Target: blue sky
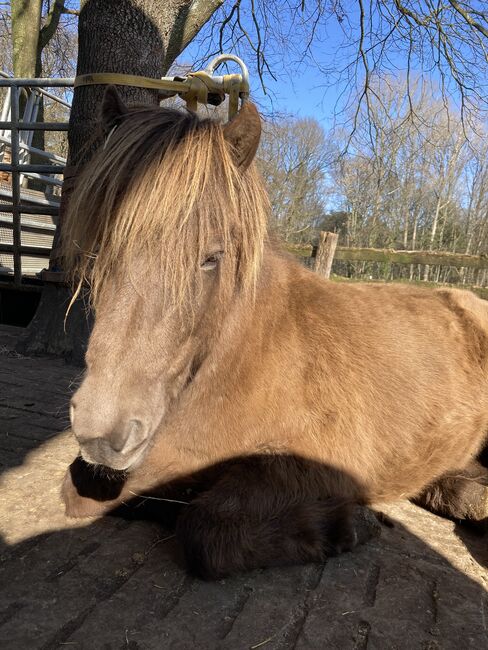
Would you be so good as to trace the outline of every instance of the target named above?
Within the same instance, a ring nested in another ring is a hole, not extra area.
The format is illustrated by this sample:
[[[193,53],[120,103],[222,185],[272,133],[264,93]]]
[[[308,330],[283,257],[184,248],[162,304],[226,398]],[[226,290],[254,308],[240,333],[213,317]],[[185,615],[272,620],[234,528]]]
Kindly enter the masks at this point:
[[[269,35],[262,34],[266,53],[276,80],[267,73],[265,82],[269,91],[268,97],[263,94],[255,68],[255,56],[249,47],[240,52],[224,42],[224,50],[240,55],[250,67],[252,94],[259,105],[266,113],[281,112],[314,117],[327,129],[333,125],[335,111],[345,104],[344,90],[355,92],[357,83],[361,83],[363,72],[361,59],[358,64],[356,80],[353,68],[349,79],[341,78],[340,68],[357,56],[357,45],[360,34],[360,23],[357,2],[330,4],[322,3],[322,7],[335,7],[329,14],[324,13],[317,26],[308,56],[304,58],[304,53],[318,3],[304,3],[305,13],[297,12],[292,23],[289,2],[267,2],[263,1],[253,3],[258,11],[268,11],[265,7],[274,7],[277,13],[271,16],[261,14],[260,20],[269,19]],[[383,74],[404,78],[407,70],[408,34],[412,39],[410,67],[411,80],[421,75],[433,82],[433,92],[438,92],[441,76],[436,64],[438,53],[430,44],[435,42],[436,28],[429,23],[428,36],[423,28],[412,27],[405,19],[399,20],[392,3],[381,3],[367,6],[364,22],[364,51],[371,72],[376,68]],[[488,66],[480,46],[473,40],[475,32],[469,33],[449,6],[445,5],[443,19],[447,35],[454,36],[449,54],[458,69],[458,74],[485,102],[488,97]],[[180,57],[181,62],[194,62],[204,57],[210,41],[208,24],[199,36]],[[446,96],[456,105],[460,96],[441,49],[440,64],[445,70]],[[248,11],[251,3],[242,1],[242,23],[255,44],[258,38]],[[429,20],[430,4],[420,1],[414,9]],[[473,0],[472,5],[480,10],[486,7],[485,0]],[[380,46],[384,38],[387,47]],[[349,105],[356,105],[353,97]]]
[[[335,85],[324,86],[324,81],[316,70],[307,65],[302,67],[299,75],[291,75],[278,71],[276,82],[271,76],[266,76],[267,96],[263,91],[257,75],[249,64],[250,70],[251,94],[259,104],[269,112],[289,113],[303,117],[314,117],[326,127],[332,123],[332,118],[340,87]],[[190,45],[180,58],[182,62],[193,61],[199,57],[199,51],[198,46]],[[238,71],[238,65],[231,72]],[[224,73],[221,68],[220,74]],[[250,63],[245,59],[246,64]]]
[[[241,55],[250,69],[251,91],[255,100],[266,113],[288,113],[305,117],[316,117],[326,129],[331,125],[334,107],[340,88],[332,83],[325,87],[323,75],[308,63],[303,63],[292,76],[286,72],[295,68],[294,60],[301,54],[299,41],[293,43],[294,51],[283,52],[283,47],[271,37],[266,44],[266,49],[276,81],[268,74],[265,79],[268,95],[264,95],[255,67],[255,58],[249,51],[244,55],[232,48],[227,48],[226,51]],[[333,18],[327,22],[327,28],[321,28],[317,38],[318,44],[314,49],[314,54],[319,59],[328,52],[336,50],[344,36],[337,20]],[[205,26],[200,35],[178,58],[179,62],[192,65],[202,57],[205,50],[201,43],[201,37],[209,30]],[[284,33],[290,28],[289,11],[283,8],[279,29]],[[242,2],[244,26],[252,33],[252,21],[247,13],[250,2]],[[79,0],[66,0],[67,7],[75,8],[79,7]],[[225,68],[220,68],[220,74],[225,73]],[[237,72],[237,66],[228,70]],[[351,16],[354,16],[354,9],[351,9]],[[289,38],[293,42],[293,34]]]
[[[276,82],[270,78],[268,82],[272,96],[269,100],[275,110],[292,113],[304,117],[314,117],[324,124],[331,121],[335,103],[337,99],[339,90],[337,86],[332,85],[324,87],[317,72],[308,67],[303,69],[302,74],[298,76],[280,77]],[[266,101],[259,85],[254,81],[254,91],[261,101]]]
[[[293,43],[294,51],[285,52],[271,39],[266,45],[272,71],[276,76],[276,81],[268,74],[265,79],[268,95],[264,94],[254,65],[255,61],[252,53],[243,54],[231,48],[225,51],[240,55],[250,69],[251,93],[260,106],[268,112],[290,113],[304,117],[315,117],[326,127],[331,124],[334,109],[341,87],[334,83],[325,84],[324,75],[308,62],[304,62],[298,66],[294,61],[300,55],[299,43]],[[337,49],[343,40],[344,35],[338,22],[333,18],[327,25],[327,32],[323,27],[318,37],[318,43],[314,49],[314,55],[319,59],[328,56]],[[179,56],[179,61],[192,63],[203,56],[205,50],[198,38]],[[287,27],[286,14],[283,13],[283,23],[280,28],[284,31]]]

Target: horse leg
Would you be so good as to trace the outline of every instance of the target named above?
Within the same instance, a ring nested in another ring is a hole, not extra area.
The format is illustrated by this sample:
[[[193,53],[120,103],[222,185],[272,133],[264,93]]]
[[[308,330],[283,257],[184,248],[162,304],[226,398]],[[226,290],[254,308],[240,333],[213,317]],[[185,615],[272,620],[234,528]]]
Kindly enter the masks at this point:
[[[295,466],[293,460],[286,461],[280,456],[275,464],[268,458],[256,457],[230,466],[208,491],[201,494],[183,509],[177,521],[176,534],[182,546],[189,570],[204,579],[218,579],[234,573],[272,566],[322,562],[328,557],[350,549],[379,533],[379,525],[372,512],[356,505],[348,498],[318,496],[306,481],[299,485],[300,477],[289,477]],[[284,467],[292,484],[287,488],[282,479]]]
[[[61,497],[65,505],[65,512],[68,517],[76,518],[95,517],[106,513],[120,503],[120,499],[126,480],[125,473],[100,466],[89,464],[79,456],[71,464],[67,470],[61,488]]]
[[[140,507],[145,495],[164,495],[167,486],[179,475],[184,475],[183,467],[188,466],[188,473],[192,466],[198,466],[197,462],[191,457],[182,462],[181,456],[171,446],[160,440],[149,451],[138,467],[125,471],[88,463],[80,455],[68,466],[61,488],[61,499],[64,501],[66,516],[76,518],[95,517],[110,513],[130,516],[130,509],[137,507],[137,516],[142,515],[142,511],[148,509]]]
[[[416,504],[426,508],[437,514],[453,518],[474,522],[480,522],[488,518],[488,471],[482,464],[475,460],[462,470],[455,472],[450,472],[423,490],[421,494],[413,499]]]
[[[193,482],[174,485],[171,481],[167,484],[157,485],[157,470],[150,472],[146,468],[130,473],[88,463],[79,456],[70,465],[65,475],[61,489],[61,497],[65,505],[65,512],[68,517],[77,518],[97,517],[109,513],[132,519],[154,519],[175,525],[178,508],[192,491]],[[167,500],[158,497],[172,497]]]

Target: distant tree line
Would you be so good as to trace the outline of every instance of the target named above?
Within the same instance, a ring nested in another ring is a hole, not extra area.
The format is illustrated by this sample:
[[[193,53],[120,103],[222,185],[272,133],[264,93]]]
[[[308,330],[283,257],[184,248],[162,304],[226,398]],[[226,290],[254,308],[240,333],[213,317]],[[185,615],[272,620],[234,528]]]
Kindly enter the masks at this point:
[[[338,232],[340,245],[355,247],[438,250],[479,255],[488,254],[488,142],[486,124],[479,121],[468,129],[452,106],[447,107],[431,85],[419,82],[407,98],[404,86],[406,81],[390,78],[376,88],[374,97],[352,136],[347,130],[324,131],[315,120],[290,119],[268,127],[261,152],[261,166],[270,188],[275,226],[288,242],[313,241],[320,229]],[[388,279],[399,278],[487,284],[485,271],[459,271],[447,268],[392,267],[378,264],[342,264],[340,269],[350,275],[371,275]],[[410,119],[412,110],[417,118]]]

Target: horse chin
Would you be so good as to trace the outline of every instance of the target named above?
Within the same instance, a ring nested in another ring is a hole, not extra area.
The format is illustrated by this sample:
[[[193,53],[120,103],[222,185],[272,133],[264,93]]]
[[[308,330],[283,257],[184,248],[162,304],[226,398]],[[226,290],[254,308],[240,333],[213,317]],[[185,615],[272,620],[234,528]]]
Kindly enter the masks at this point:
[[[126,454],[122,453],[98,454],[91,453],[90,450],[83,446],[80,446],[80,452],[83,459],[88,463],[94,465],[100,465],[113,470],[129,472],[138,467],[141,463],[149,446],[149,437],[137,447]]]

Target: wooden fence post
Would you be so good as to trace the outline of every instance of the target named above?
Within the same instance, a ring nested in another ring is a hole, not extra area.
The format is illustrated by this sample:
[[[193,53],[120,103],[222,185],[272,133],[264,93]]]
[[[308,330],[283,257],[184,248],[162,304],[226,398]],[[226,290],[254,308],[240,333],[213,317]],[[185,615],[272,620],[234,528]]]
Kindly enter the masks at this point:
[[[316,254],[314,270],[327,279],[330,277],[331,269],[338,240],[338,234],[322,231],[320,234],[320,239]]]

